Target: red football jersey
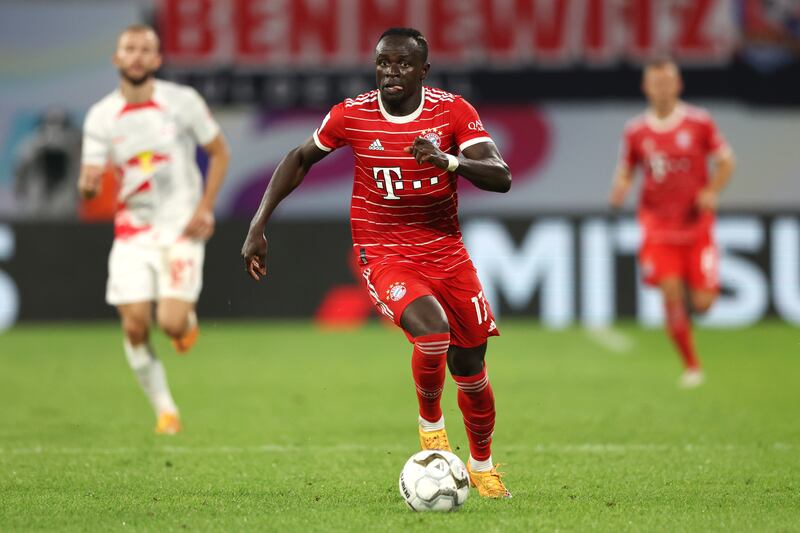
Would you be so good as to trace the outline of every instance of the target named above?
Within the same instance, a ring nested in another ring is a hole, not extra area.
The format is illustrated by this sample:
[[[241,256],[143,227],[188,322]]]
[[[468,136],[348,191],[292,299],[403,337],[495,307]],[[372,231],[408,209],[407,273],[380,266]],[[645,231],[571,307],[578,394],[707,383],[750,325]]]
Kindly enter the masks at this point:
[[[420,265],[433,277],[450,277],[470,260],[463,244],[457,213],[457,175],[428,164],[420,164],[403,149],[411,146],[416,137],[425,137],[446,153],[455,154],[477,143],[493,141],[485,130],[475,109],[463,98],[435,88],[423,87],[421,103],[415,111],[405,116],[391,116],[384,108],[378,91],[374,90],[334,106],[314,133],[313,138],[320,149],[330,151],[345,145],[352,147],[355,158],[355,169],[351,208],[351,226],[354,250],[361,266],[387,261]]]
[[[708,157],[729,148],[707,111],[680,102],[671,115],[664,119],[659,119],[651,112],[644,113],[631,120],[626,126],[622,142],[621,163],[632,169],[640,164],[644,169],[644,182],[642,188],[639,209],[639,216],[646,233],[646,237],[657,241],[679,243],[693,241],[701,230],[708,229],[713,221],[713,214],[702,215],[696,207],[697,193],[708,184]]]

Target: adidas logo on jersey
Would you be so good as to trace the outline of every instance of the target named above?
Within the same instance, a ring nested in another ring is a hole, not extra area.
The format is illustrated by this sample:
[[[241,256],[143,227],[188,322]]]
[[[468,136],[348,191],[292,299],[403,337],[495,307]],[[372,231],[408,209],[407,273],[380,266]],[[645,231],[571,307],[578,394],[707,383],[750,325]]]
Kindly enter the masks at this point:
[[[384,150],[384,148],[381,143],[379,139],[375,139],[370,145],[367,149],[374,150]]]

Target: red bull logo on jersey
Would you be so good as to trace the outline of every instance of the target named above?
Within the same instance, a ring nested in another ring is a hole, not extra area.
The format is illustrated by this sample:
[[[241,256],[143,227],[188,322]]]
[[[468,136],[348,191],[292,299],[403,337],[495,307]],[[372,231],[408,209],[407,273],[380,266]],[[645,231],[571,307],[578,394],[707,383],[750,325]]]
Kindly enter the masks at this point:
[[[152,174],[156,169],[159,164],[170,160],[169,155],[150,151],[142,152],[131,158],[126,163],[126,167],[137,167],[145,174]]]
[[[442,132],[436,128],[433,128],[425,130],[421,133],[421,137],[431,142],[437,149],[440,148]]]
[[[387,291],[387,297],[391,300],[396,302],[402,299],[406,294],[407,290],[404,282],[396,282],[391,285]]]

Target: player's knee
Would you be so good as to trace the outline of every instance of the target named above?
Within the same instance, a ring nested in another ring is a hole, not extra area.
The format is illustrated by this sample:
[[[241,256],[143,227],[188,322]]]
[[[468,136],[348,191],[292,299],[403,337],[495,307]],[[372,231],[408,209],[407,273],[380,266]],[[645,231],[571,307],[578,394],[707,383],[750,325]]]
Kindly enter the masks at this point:
[[[472,376],[480,373],[484,367],[484,363],[486,344],[472,348],[451,347],[448,353],[447,362],[448,368],[453,376]]]
[[[692,297],[692,307],[695,313],[706,313],[710,309],[714,302],[715,298],[714,296],[704,295],[699,296]]]
[[[696,313],[701,314],[705,313],[709,310],[712,305],[710,301],[702,301],[700,302],[694,302],[693,309]]]
[[[450,333],[450,327],[446,314],[439,303],[433,297],[429,296],[418,299],[410,304],[404,312],[401,318],[401,326],[414,337],[426,335],[445,333]]]
[[[683,287],[679,285],[667,284],[661,286],[661,291],[665,301],[671,303],[675,303],[675,304],[686,301],[685,300]]]
[[[425,335],[443,333],[449,333],[449,323],[446,317],[435,317],[421,323],[420,325],[421,335]]]
[[[484,364],[482,359],[474,357],[454,358],[452,359],[448,358],[448,367],[452,375],[457,376],[473,376],[480,373],[483,368]]]
[[[123,331],[124,335],[131,345],[137,346],[146,342],[148,339],[149,328],[146,320],[142,320],[135,317],[128,317],[122,320]]]
[[[161,315],[158,318],[159,326],[166,335],[172,338],[180,338],[185,333],[187,324],[187,316]]]

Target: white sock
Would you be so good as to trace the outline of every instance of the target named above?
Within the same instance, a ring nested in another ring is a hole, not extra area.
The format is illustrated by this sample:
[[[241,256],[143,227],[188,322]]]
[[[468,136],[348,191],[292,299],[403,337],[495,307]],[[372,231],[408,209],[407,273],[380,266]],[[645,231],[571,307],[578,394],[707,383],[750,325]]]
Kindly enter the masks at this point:
[[[489,471],[493,468],[493,464],[491,456],[485,461],[480,461],[476,460],[470,455],[469,459],[470,467],[473,472],[484,472]]]
[[[198,323],[197,315],[195,310],[191,310],[187,316],[187,325],[184,332],[184,336],[186,334],[196,327]]]
[[[162,363],[155,355],[148,342],[134,346],[125,338],[124,345],[125,354],[130,366],[134,372],[141,387],[157,414],[164,412],[177,413],[178,409],[171,395]]]
[[[445,428],[444,419],[443,414],[438,421],[430,422],[420,416],[418,418],[418,422],[423,431],[428,432],[441,430]]]

